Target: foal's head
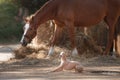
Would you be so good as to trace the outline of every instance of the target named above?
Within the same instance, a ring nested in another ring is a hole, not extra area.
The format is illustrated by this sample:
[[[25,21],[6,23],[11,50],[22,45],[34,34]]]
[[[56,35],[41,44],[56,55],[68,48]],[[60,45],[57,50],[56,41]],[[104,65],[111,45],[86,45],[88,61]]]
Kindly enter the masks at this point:
[[[24,29],[24,33],[20,42],[21,42],[22,46],[27,46],[27,44],[31,42],[34,37],[35,37],[37,32],[35,23],[34,22],[34,17],[32,15],[32,17],[28,19],[27,17],[25,20],[26,24],[25,25],[23,28]]]

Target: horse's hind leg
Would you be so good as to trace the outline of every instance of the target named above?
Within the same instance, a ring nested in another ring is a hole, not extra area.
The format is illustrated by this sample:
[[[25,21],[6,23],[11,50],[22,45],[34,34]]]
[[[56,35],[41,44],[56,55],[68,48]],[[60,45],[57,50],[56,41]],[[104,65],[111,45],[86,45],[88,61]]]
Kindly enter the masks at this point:
[[[117,27],[116,29],[117,25],[115,28],[114,40],[114,49],[115,47],[114,51],[118,51],[117,44],[118,39],[117,38]]]
[[[108,54],[112,45],[114,37],[115,27],[115,25],[117,21],[118,17],[114,17],[109,15],[109,17],[108,15],[105,19],[105,21],[109,27],[109,34],[108,38],[107,42],[108,40],[105,52],[102,54]],[[114,16],[115,16],[115,15],[114,14]]]

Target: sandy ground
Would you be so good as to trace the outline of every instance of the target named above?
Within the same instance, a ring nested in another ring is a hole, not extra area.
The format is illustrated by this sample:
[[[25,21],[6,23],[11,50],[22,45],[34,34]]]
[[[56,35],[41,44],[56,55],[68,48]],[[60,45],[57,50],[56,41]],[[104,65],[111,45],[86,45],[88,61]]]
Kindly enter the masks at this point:
[[[81,61],[84,66],[84,70],[83,73],[79,73],[72,71],[74,70],[70,71],[54,72],[49,72],[52,70],[59,64],[59,61],[54,60],[42,59],[26,59],[9,61],[2,63],[0,63],[0,80],[120,80],[120,59],[115,59],[109,56],[97,56],[99,57],[95,57],[88,60]],[[1,45],[5,47],[10,47],[7,49],[12,49],[17,48],[15,47],[19,45]],[[6,49],[6,53],[7,52],[11,52],[10,51]],[[1,49],[5,49],[6,48],[0,48],[0,50],[2,51]]]

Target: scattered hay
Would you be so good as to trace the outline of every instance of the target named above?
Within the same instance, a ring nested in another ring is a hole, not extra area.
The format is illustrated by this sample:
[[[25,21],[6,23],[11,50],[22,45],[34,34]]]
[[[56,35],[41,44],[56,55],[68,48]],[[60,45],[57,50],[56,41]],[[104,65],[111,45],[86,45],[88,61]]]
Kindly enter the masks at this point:
[[[24,58],[28,55],[32,54],[33,52],[37,52],[36,49],[29,47],[21,47],[19,48],[15,50],[14,49],[14,54],[16,59],[20,59]]]

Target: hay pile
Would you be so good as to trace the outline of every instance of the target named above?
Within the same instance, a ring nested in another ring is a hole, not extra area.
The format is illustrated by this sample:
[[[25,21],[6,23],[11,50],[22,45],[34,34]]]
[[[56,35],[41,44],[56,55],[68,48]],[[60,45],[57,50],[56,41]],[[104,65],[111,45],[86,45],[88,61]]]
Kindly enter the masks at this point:
[[[83,55],[95,56],[100,54],[101,52],[102,54],[102,49],[105,44],[106,46],[106,41],[105,37],[106,39],[106,35],[107,29],[106,31],[105,27],[98,27],[99,26],[103,25],[106,26],[102,23],[101,23],[97,25],[97,27],[88,28],[87,29],[87,34],[88,35],[84,34],[84,29],[82,28],[76,28],[76,35],[75,35],[77,47],[78,50],[80,55],[85,54]],[[36,53],[39,54],[37,53],[45,54],[44,57],[47,55],[49,47],[49,44],[53,35],[54,28],[54,24],[53,27],[48,27],[50,26],[50,22],[49,21],[44,24],[43,24],[38,28],[37,35],[31,44],[32,45],[26,48],[21,48],[15,51],[16,57],[17,58],[21,55],[23,56],[21,57],[20,58],[24,57],[23,58],[30,54]],[[62,33],[60,34],[62,35],[57,41],[56,47],[55,49],[55,53],[58,53],[62,51],[69,52],[70,54],[71,46],[71,42],[70,42],[68,34],[67,29],[63,29]],[[40,48],[44,46],[44,48],[40,49]],[[32,49],[30,48],[31,46],[32,48]],[[103,44],[100,43],[105,43]],[[102,48],[101,46],[102,44]],[[56,56],[55,54],[54,56]]]
[[[76,28],[76,32],[75,36],[77,47],[81,54],[86,52],[87,51],[91,51],[95,53],[99,53],[97,52],[101,53],[102,51],[101,47],[99,46],[105,46],[106,44],[106,40],[107,42],[106,38],[107,34],[106,35],[107,31],[105,27],[106,25],[102,22],[99,24],[95,26],[97,27],[92,27],[87,29],[87,31],[88,35],[84,34],[84,28]],[[45,24],[40,26],[38,30],[38,33],[36,37],[37,38],[36,41],[33,41],[34,45],[36,42],[38,46],[40,44],[43,42],[47,43],[48,44],[50,43],[51,39],[52,35],[53,37],[54,26],[50,27],[49,26],[49,22],[48,22]],[[60,47],[65,47],[63,48],[71,49],[71,43],[69,38],[68,31],[65,27],[62,31],[61,36],[58,38],[57,43],[56,45]]]

